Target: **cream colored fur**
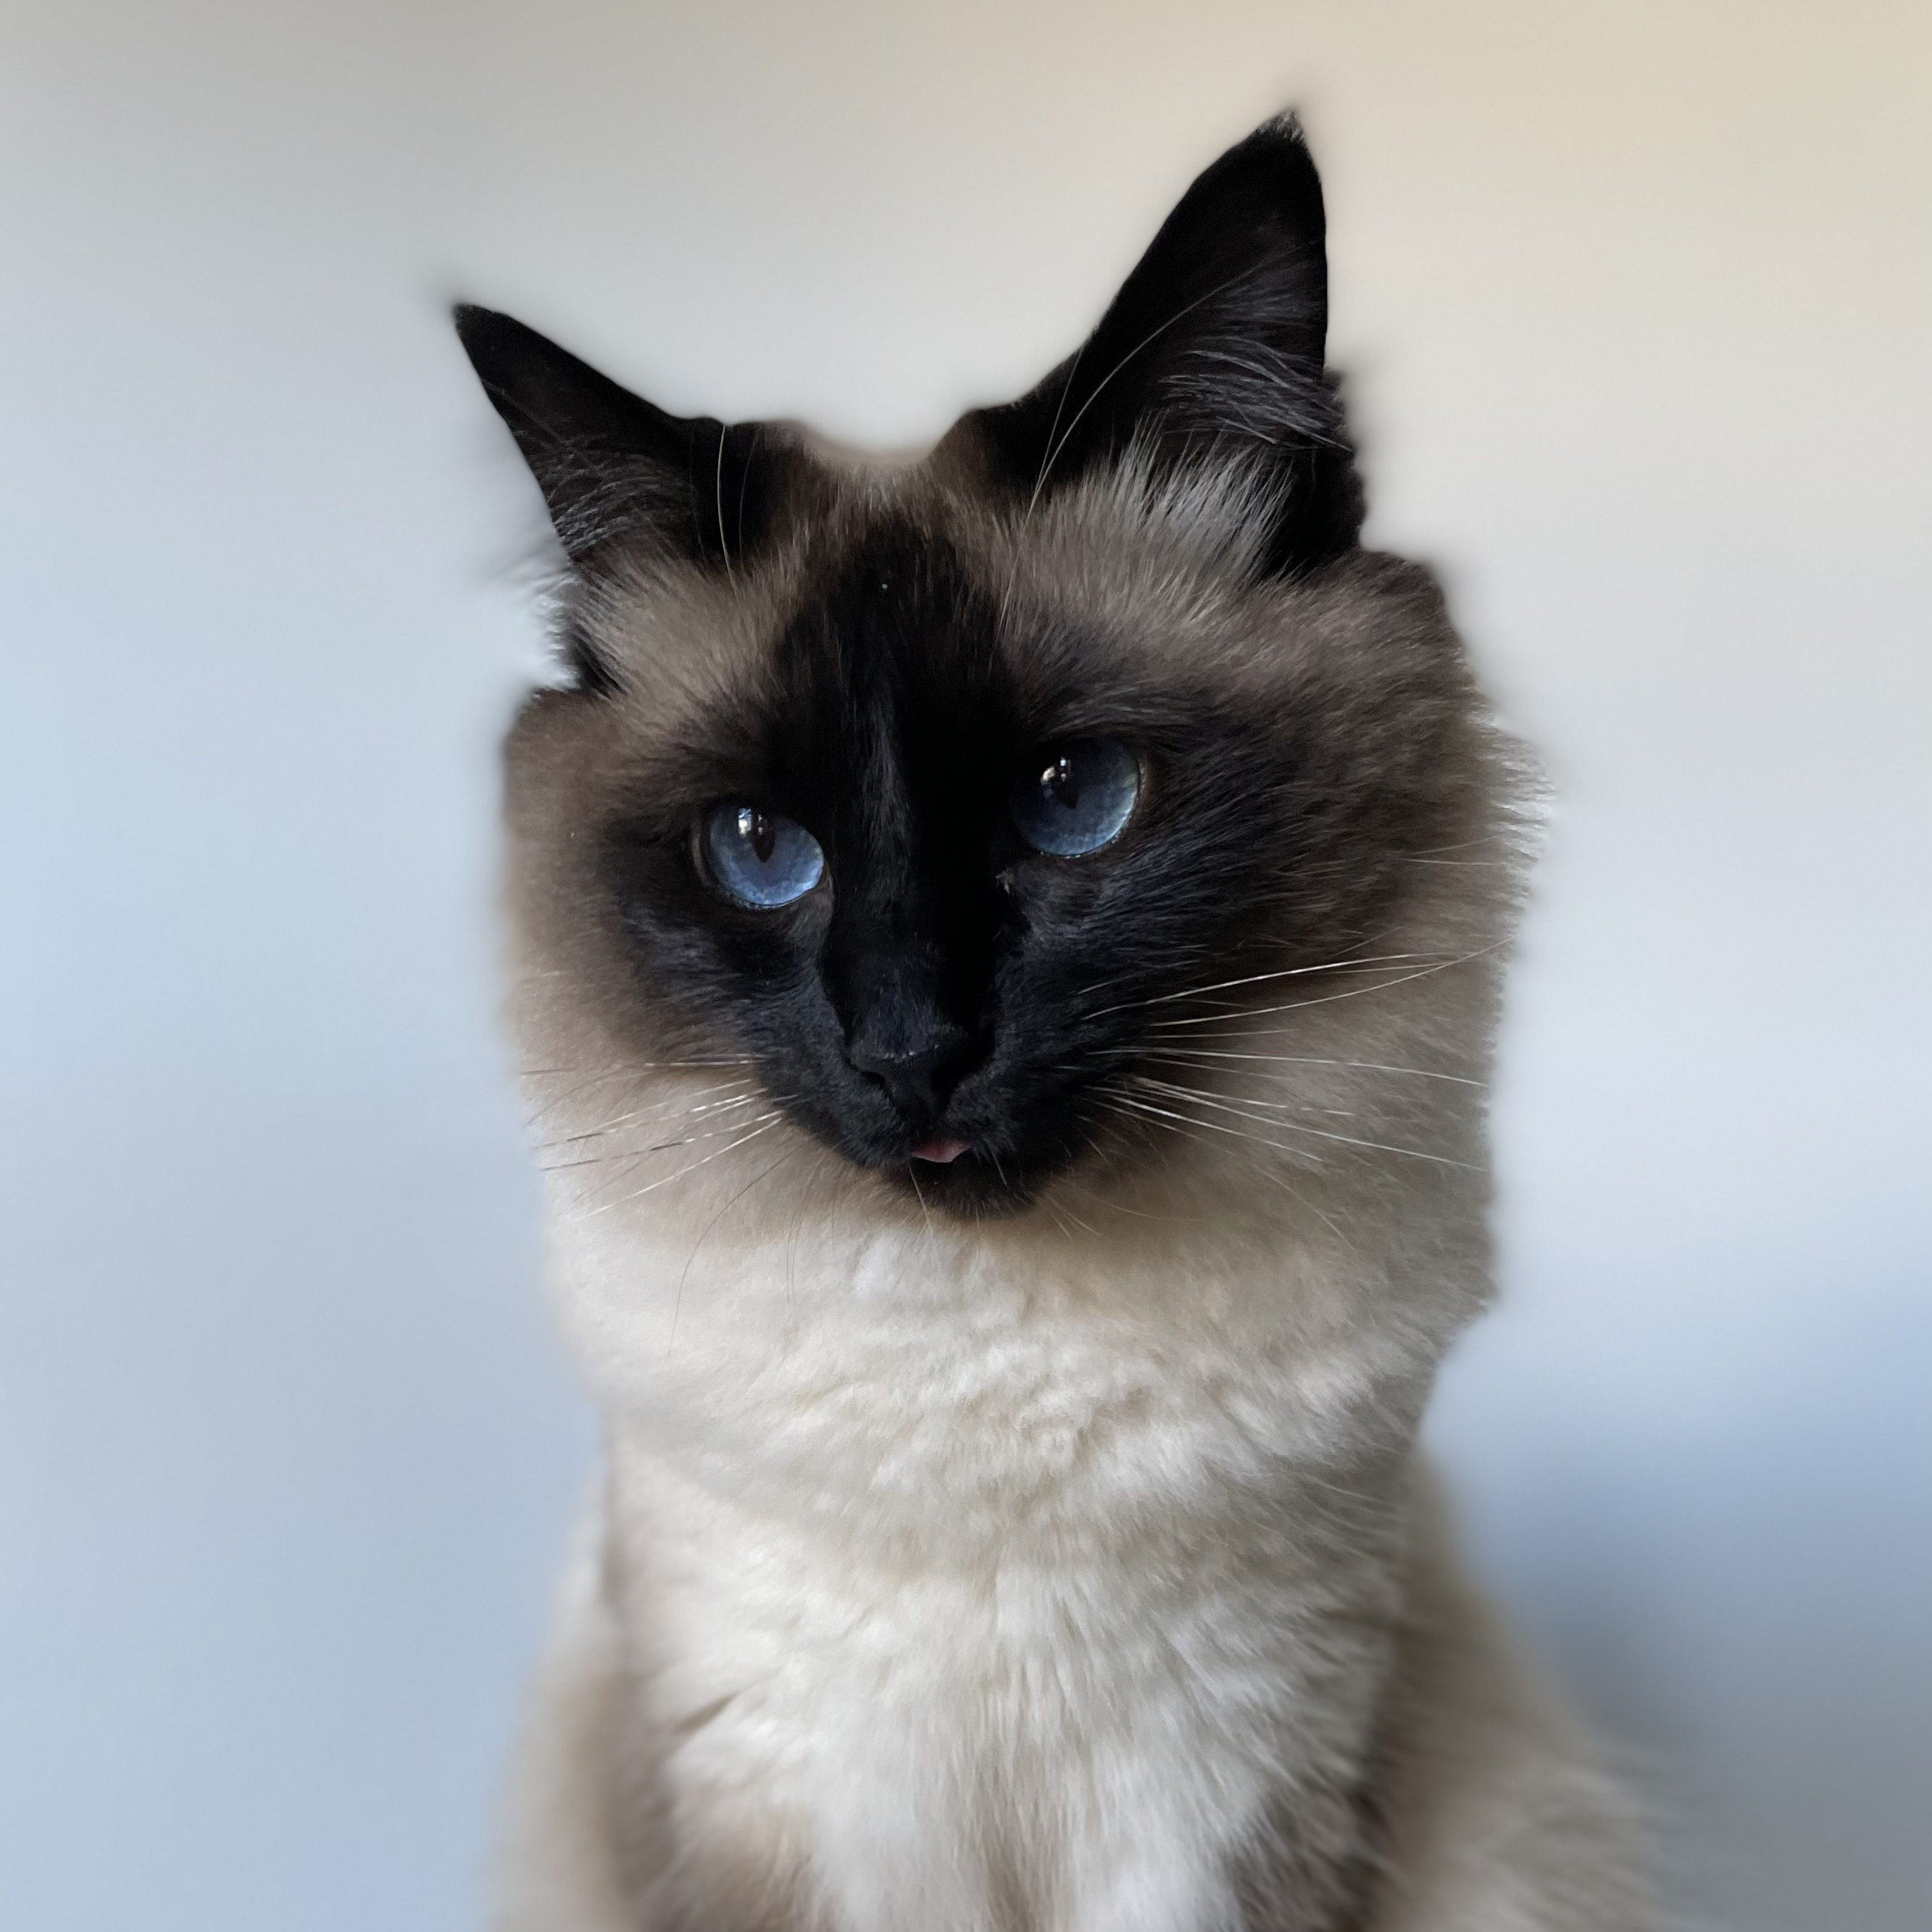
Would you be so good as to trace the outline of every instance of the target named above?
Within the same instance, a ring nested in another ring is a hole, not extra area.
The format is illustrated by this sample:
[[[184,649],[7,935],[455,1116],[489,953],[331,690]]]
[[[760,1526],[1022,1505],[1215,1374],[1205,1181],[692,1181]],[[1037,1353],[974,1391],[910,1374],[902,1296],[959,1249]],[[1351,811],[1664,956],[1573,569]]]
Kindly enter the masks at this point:
[[[1373,990],[1318,1004],[1292,977],[1243,993],[1257,1017],[1297,1003],[1285,1080],[1328,1136],[1122,1127],[1030,1214],[972,1226],[923,1214],[780,1119],[742,1066],[650,1067],[600,1012],[572,956],[547,937],[539,860],[521,858],[525,962],[520,1013],[548,1177],[550,1268],[568,1335],[606,1424],[607,1458],[533,1703],[516,1781],[500,1932],[1639,1932],[1652,1924],[1624,1804],[1460,1577],[1413,1441],[1441,1352],[1490,1298],[1482,1083],[1517,868],[1507,749],[1474,719],[1446,794],[1455,864],[1416,863],[1382,949],[1394,962]],[[1291,586],[1260,602],[1239,590],[1238,506],[1120,487],[1046,508],[1022,551],[990,525],[977,536],[991,580],[1101,610],[1130,638],[1182,635],[1259,687],[1266,638],[1286,627],[1313,649],[1348,649],[1354,608],[1340,593]],[[1364,1894],[1349,1916],[1317,1919],[1252,1874],[1297,1868],[1277,1841],[1344,1828],[1357,1800],[1372,1818]],[[692,610],[648,601],[609,615],[604,643],[649,656]],[[525,841],[544,806],[515,808]]]

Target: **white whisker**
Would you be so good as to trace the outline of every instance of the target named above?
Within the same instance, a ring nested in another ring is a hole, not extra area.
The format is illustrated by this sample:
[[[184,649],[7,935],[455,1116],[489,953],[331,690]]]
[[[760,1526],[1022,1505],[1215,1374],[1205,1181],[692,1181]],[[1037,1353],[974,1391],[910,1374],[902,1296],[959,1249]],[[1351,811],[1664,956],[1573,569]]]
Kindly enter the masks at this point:
[[[730,1196],[700,1233],[680,1274],[675,1294],[671,1336],[674,1341],[681,1309],[682,1292],[688,1274],[705,1240],[729,1210],[750,1191],[795,1156],[799,1150],[795,1147],[781,1156]]]
[[[600,1126],[539,1144],[539,1151],[605,1137],[635,1123],[677,1112],[698,1115],[754,1102],[760,1096],[750,1093],[725,1100],[700,1100],[688,1108],[680,1108],[677,1102],[689,1096],[674,1096],[612,1118]],[[751,1084],[746,1078],[698,1090],[700,1094],[720,1093],[732,1088]]]
[[[590,1211],[598,1214],[639,1198],[661,1186],[682,1179],[699,1168],[744,1145],[767,1131],[782,1118],[782,1112],[774,1112],[752,1130],[727,1144],[688,1163],[674,1174],[663,1177]]]
[[[1246,1112],[1240,1106],[1194,1090],[1143,1078],[1142,1083],[1154,1091],[1196,1104],[1211,1107],[1266,1126],[1346,1144],[1423,1160],[1437,1165],[1472,1171],[1469,1164],[1446,1156],[1307,1126],[1298,1122]],[[1216,1127],[1216,1123],[1202,1120],[1193,1124],[1204,1127]],[[1281,1151],[1296,1151],[1291,1148],[1282,1147]],[[1258,1140],[1258,1136],[1244,1136],[1240,1137]]]
[[[1484,1084],[1478,1079],[1449,1073],[1387,1064],[1296,1055],[1235,1052],[1205,1047],[1190,1047],[1183,1049],[1150,1052],[1145,1058],[1164,1063],[1199,1067],[1198,1062],[1218,1060],[1314,1066],[1395,1073],[1479,1088]]]
[[[1090,1020],[1106,1017],[1113,1013],[1201,997],[1210,994],[1288,977],[1355,969],[1366,969],[1434,957],[1427,954],[1405,953],[1324,962],[1254,974],[1154,996],[1144,1000],[1126,1002],[1100,1010],[1087,1016]]]
[[[1238,1016],[1244,1019],[1258,1018],[1384,991],[1472,962],[1498,950],[1502,941],[1492,946],[1382,981],[1372,986],[1352,988],[1341,992],[1273,1006],[1244,1010]],[[1154,1027],[1164,1030],[1221,1023],[1231,1016],[1224,1013],[1154,1022]]]

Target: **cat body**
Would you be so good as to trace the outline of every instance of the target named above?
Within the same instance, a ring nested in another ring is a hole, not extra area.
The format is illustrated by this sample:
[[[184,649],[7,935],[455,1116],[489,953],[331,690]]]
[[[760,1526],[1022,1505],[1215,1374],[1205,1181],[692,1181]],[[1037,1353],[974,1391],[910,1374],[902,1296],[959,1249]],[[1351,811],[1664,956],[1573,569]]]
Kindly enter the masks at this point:
[[[1622,1802],[1460,1580],[1414,1440],[1438,1358],[1490,1296],[1483,1101],[1498,981],[1520,874],[1522,763],[1490,723],[1428,574],[1357,545],[1360,502],[1323,352],[1319,185],[1292,125],[1272,124],[1196,184],[1083,351],[1023,402],[967,417],[921,466],[887,471],[830,458],[796,434],[668,418],[504,317],[464,312],[465,343],[543,488],[572,568],[561,601],[573,682],[527,704],[508,752],[519,1025],[546,1165],[551,1273],[569,1336],[606,1425],[606,1456],[523,1748],[501,1922],[509,1932],[1636,1932],[1650,1924]]]

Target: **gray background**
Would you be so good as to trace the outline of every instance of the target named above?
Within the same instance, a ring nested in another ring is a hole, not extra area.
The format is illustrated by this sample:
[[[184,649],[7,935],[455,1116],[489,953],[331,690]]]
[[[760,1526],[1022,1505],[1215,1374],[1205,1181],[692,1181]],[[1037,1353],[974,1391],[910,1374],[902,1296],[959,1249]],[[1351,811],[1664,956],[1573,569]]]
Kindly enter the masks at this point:
[[[590,1435],[541,1312],[534,1192],[494,1014],[493,744],[534,669],[537,506],[448,335],[442,304],[461,292],[524,313],[675,409],[800,415],[856,442],[916,444],[967,403],[1012,393],[1073,344],[1192,171],[1283,102],[1302,105],[1330,184],[1337,357],[1351,371],[1382,540],[1438,561],[1493,688],[1546,754],[1560,801],[1513,991],[1497,1120],[1506,1308],[1453,1363],[1436,1424],[1490,1574],[1648,1778],[1681,1902],[1752,1932],[1920,1932],[1932,1918],[1932,1420],[1928,1392],[1928,458],[1932,440],[1928,15],[1921,6],[1625,4],[628,6],[68,2],[10,9],[4,30],[0,764],[6,1145],[0,1172],[0,1919],[35,1932],[440,1932],[475,1922],[499,1760]]]

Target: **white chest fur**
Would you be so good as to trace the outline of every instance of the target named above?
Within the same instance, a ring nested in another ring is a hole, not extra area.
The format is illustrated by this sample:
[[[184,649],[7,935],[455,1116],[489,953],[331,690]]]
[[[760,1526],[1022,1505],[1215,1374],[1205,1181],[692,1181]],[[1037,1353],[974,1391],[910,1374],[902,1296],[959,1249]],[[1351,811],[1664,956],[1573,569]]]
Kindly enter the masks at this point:
[[[1276,1230],[1173,1245],[1029,1240],[1024,1250],[914,1225],[814,1243],[808,1278],[780,1231],[674,1256],[588,1216],[560,1227],[560,1288],[613,1427],[608,1526],[624,1643],[669,1834],[692,1857],[745,1858],[747,1844],[771,1846],[775,1885],[803,1874],[839,1932],[1049,1925],[1060,1932],[1208,1932],[1236,1925],[1232,1874],[1269,1804],[1346,1778],[1367,1725],[1392,1622],[1408,1438],[1447,1304],[1466,1304],[1474,1282],[1408,1284],[1388,1254],[1282,1248]]]
[[[944,1932],[1018,1924],[1077,1932],[1200,1932],[1234,1925],[1232,1882],[1244,1835],[1282,1793],[1333,1780],[1360,1742],[1390,1624],[1390,1570],[1358,1550],[1342,1562],[1330,1536],[1277,1534],[1239,1553],[1172,1537],[1060,1564],[977,1558],[910,1571],[698,1491],[655,1460],[616,1453],[613,1527],[636,1559],[621,1592],[627,1640],[652,1727],[665,1742],[658,1776],[674,1813],[741,1834],[728,1856],[777,1837],[797,1848],[834,1924],[858,1932],[920,1925]]]

